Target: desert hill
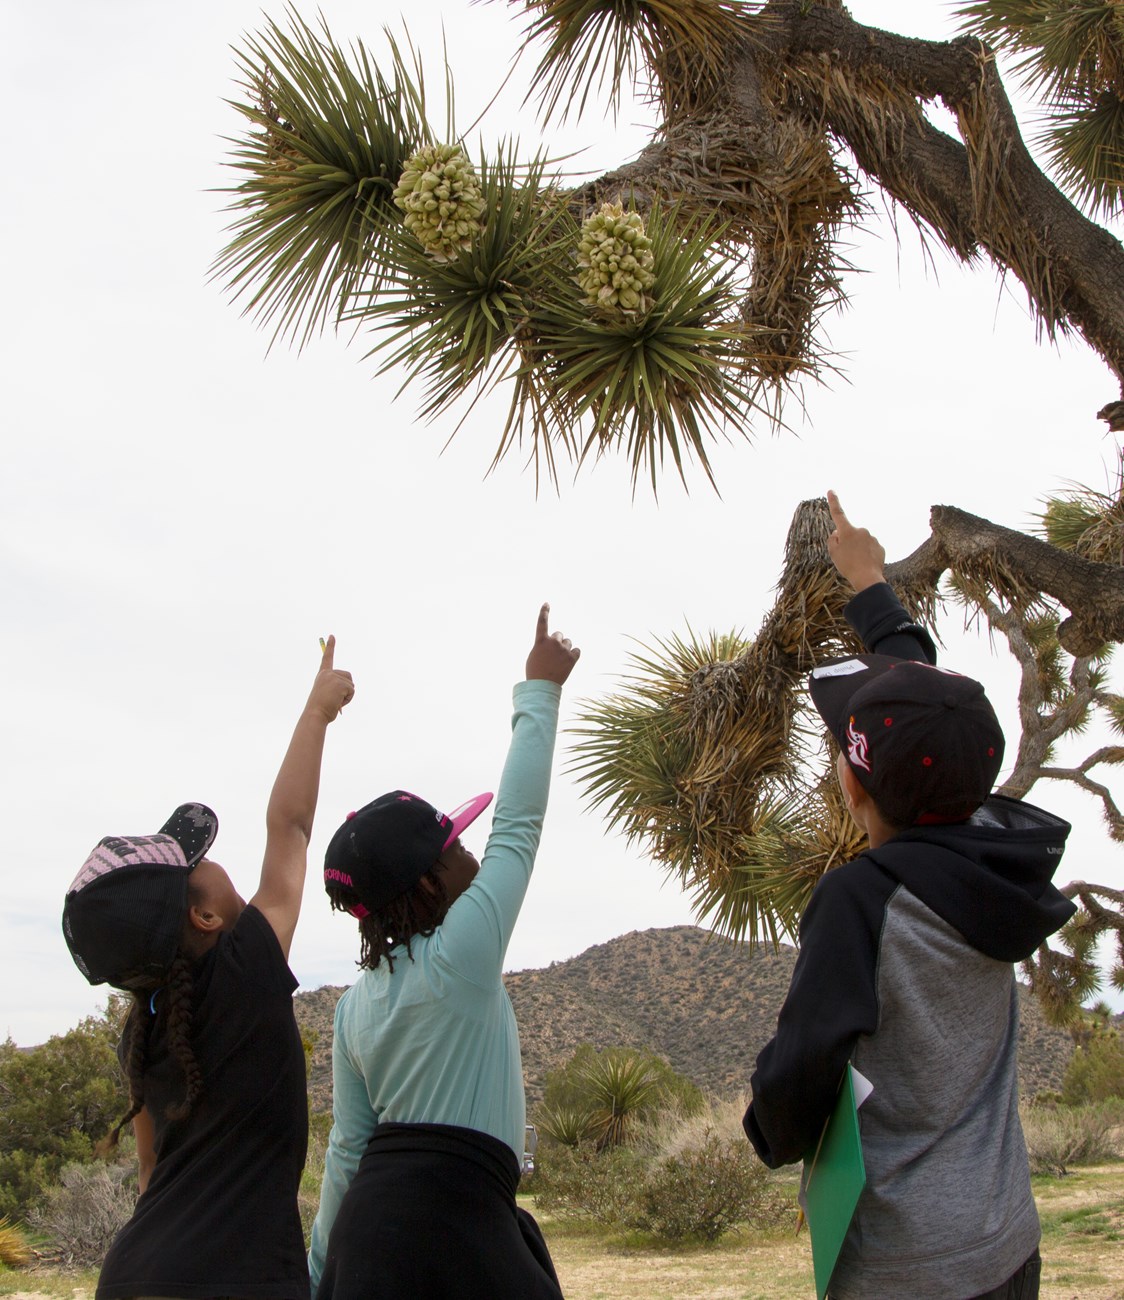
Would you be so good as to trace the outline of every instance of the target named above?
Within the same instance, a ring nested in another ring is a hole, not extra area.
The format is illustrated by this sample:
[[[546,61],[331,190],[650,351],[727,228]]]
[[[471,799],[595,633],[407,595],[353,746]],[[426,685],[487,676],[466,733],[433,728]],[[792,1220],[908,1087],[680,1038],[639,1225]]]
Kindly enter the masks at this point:
[[[772,1034],[795,960],[795,949],[784,945],[776,952],[721,938],[695,926],[636,931],[593,947],[569,960],[504,976],[520,1029],[529,1109],[541,1098],[545,1074],[565,1061],[579,1044],[639,1046],[654,1051],[709,1093],[730,1094],[746,1090],[756,1055]],[[1068,1035],[1047,1025],[1031,995],[1020,988],[1022,1015],[1020,1039],[1020,1076],[1023,1096],[1059,1087],[1072,1046]],[[300,1026],[316,1035],[309,1081],[314,1110],[330,1110],[332,1013],[343,988],[327,986],[295,997]]]

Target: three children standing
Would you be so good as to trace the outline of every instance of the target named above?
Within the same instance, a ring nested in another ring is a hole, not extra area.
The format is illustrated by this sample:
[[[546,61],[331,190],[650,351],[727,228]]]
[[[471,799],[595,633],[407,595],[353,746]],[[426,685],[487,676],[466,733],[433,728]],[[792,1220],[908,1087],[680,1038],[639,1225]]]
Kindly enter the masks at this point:
[[[882,546],[848,520],[832,492],[831,559],[858,593],[844,612],[870,652],[818,664],[809,681],[812,700],[839,747],[837,776],[851,816],[868,837],[868,849],[821,879],[801,923],[799,956],[774,1038],[759,1055],[744,1127],[759,1156],[772,1167],[801,1159],[816,1143],[848,1061],[874,1084],[859,1117],[868,1180],[829,1287],[832,1298],[1032,1300],[1038,1293],[1038,1224],[1016,1104],[1017,990],[1012,969],[1075,911],[1051,883],[1070,827],[1042,809],[990,795],[1003,760],[1003,734],[980,683],[936,667],[934,645],[884,583]],[[562,1293],[541,1232],[515,1201],[525,1117],[518,1032],[500,972],[532,871],[546,808],[560,694],[580,652],[549,627],[544,605],[514,704],[513,732],[487,846],[479,864],[460,838],[492,798],[480,794],[448,816],[410,792],[392,790],[340,825],[326,851],[324,881],[332,906],[359,919],[361,973],[335,1011],[333,1125],[310,1258],[312,1290],[323,1300],[390,1296],[424,1300],[556,1300]],[[123,1049],[143,1175],[136,1215],[106,1257],[97,1300],[135,1296],[308,1298],[295,1202],[306,1137],[303,1058],[292,1015],[287,953],[299,907],[325,727],[352,695],[350,677],[333,669],[331,643],[273,790],[261,886],[247,906],[207,854],[218,824],[207,808],[184,805],[156,836],[102,840],[67,895],[64,925],[74,958],[92,983],[106,981],[135,993]]]

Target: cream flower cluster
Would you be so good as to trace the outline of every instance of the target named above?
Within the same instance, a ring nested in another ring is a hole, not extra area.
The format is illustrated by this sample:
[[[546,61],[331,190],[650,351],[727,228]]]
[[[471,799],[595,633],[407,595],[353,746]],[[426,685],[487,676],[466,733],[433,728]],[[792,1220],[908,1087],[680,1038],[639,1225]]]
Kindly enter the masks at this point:
[[[654,283],[654,258],[642,218],[634,211],[625,213],[621,204],[606,203],[583,223],[578,249],[578,283],[592,305],[615,308],[628,313],[643,313],[653,305],[647,292]]]
[[[440,261],[449,261],[461,250],[470,247],[481,228],[481,217],[485,206],[475,169],[459,145],[438,144],[423,146],[407,162],[393,195],[394,202],[405,214],[405,224],[430,255]]]

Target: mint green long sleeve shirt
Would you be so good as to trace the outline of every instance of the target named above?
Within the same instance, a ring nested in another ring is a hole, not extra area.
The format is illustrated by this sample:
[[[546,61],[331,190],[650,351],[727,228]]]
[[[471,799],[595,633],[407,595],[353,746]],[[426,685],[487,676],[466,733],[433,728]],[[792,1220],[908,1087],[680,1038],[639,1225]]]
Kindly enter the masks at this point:
[[[369,1140],[380,1122],[439,1123],[475,1129],[503,1141],[521,1158],[524,1140],[525,1104],[518,1030],[501,974],[507,947],[531,876],[546,810],[561,687],[538,679],[514,687],[513,735],[497,796],[492,827],[478,874],[432,935],[411,940],[412,961],[397,947],[393,974],[385,963],[363,972],[340,999],[335,1013],[333,1055],[333,1117],[318,1214],[313,1229],[309,1262],[313,1295],[318,1287],[331,1227]]]

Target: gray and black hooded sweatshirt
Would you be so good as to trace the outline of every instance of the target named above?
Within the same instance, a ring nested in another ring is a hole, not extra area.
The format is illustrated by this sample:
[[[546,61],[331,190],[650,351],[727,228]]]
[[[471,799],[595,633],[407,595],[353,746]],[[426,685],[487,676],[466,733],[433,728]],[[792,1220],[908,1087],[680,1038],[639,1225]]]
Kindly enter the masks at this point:
[[[1018,1001],[1012,963],[1028,956],[1076,910],[1051,883],[1070,827],[1054,815],[1016,800],[992,797],[963,824],[913,827],[824,876],[815,890],[800,927],[800,952],[775,1036],[758,1057],[744,1128],[761,1158],[770,1168],[797,1161],[815,1147],[848,1060],[873,1083],[873,1092],[859,1112],[867,1182],[830,1284],[832,1300],[971,1297],[1003,1283],[1035,1249],[1040,1235],[1017,1104]],[[858,594],[846,614],[870,651],[935,662],[932,641],[907,616],[889,587],[882,584]]]

